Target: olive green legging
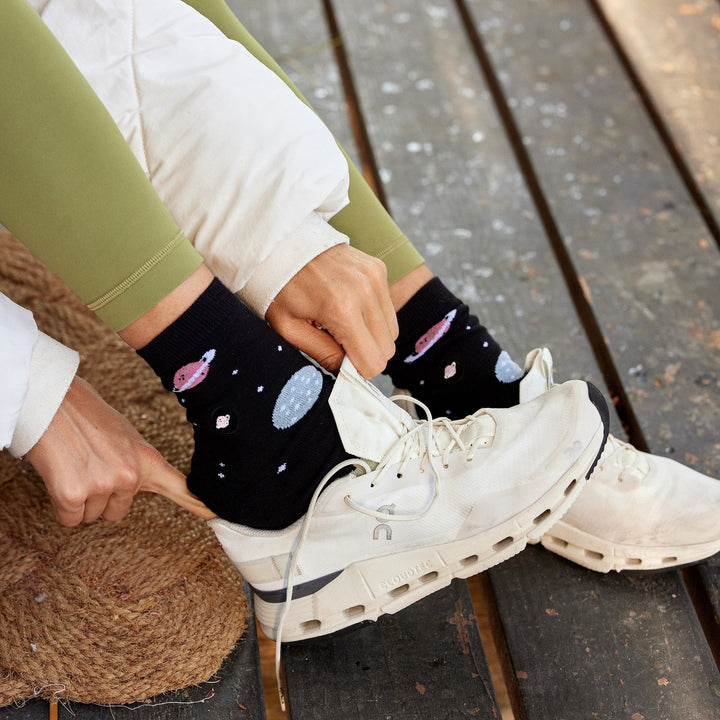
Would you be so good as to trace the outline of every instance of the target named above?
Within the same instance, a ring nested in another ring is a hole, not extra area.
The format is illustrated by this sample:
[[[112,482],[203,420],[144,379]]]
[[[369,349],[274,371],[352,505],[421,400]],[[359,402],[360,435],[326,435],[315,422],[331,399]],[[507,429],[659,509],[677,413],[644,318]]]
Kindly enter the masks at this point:
[[[0,82],[0,221],[44,263],[64,280],[113,330],[122,329],[159,301],[195,270],[203,261],[164,207],[109,114],[53,35],[25,0],[2,0],[0,7],[0,67],[4,68]],[[422,263],[421,257],[391,219],[355,167],[350,163],[350,205],[333,218],[332,225],[350,237],[353,245],[386,261],[392,283]],[[296,90],[277,65],[243,27],[222,0],[188,0],[228,36],[240,42]]]

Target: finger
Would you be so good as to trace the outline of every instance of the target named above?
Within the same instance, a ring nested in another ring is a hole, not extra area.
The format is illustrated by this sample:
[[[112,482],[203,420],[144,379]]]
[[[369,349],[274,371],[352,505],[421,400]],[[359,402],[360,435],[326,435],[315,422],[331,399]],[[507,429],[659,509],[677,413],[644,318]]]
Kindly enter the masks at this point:
[[[392,358],[395,352],[395,337],[388,318],[383,312],[379,304],[373,307],[367,308],[363,313],[363,319],[364,323],[374,340],[380,354],[385,363]],[[381,372],[385,365],[377,371]]]
[[[206,520],[217,516],[195,496],[191,494],[187,488],[185,476],[163,460],[162,463],[158,463],[156,470],[145,476],[140,489],[162,495],[181,507]]]
[[[328,328],[342,346],[346,354],[357,370],[364,378],[373,378],[384,369],[387,363],[387,356],[381,349],[376,339],[362,319],[351,325],[351,332],[347,334],[339,334],[344,331],[338,328],[336,336],[332,328]]]
[[[101,514],[104,519],[111,522],[116,522],[122,520],[127,514],[133,502],[134,495],[130,493],[124,494],[117,493],[111,495],[108,499],[105,507]]]
[[[345,351],[333,336],[303,320],[299,320],[286,325],[280,334],[295,347],[305,353],[323,367],[333,373],[337,373],[345,356]]]
[[[380,261],[381,265],[376,276],[375,281],[376,295],[378,304],[387,324],[388,330],[393,341],[396,340],[399,334],[399,328],[397,318],[397,314],[389,291],[387,269],[385,265]]]
[[[101,517],[106,506],[107,502],[107,497],[103,496],[91,496],[85,502],[82,522],[86,524],[92,523]]]
[[[53,499],[51,497],[54,507],[56,516],[60,524],[69,527],[73,527],[82,523],[84,514],[84,503],[78,506],[62,506]]]

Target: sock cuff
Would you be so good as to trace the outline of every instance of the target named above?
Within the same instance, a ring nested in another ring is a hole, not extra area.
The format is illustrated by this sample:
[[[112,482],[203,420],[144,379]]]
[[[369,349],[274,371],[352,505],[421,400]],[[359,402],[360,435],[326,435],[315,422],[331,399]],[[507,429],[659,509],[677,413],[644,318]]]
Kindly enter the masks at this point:
[[[178,361],[203,343],[206,338],[216,337],[219,332],[225,335],[229,326],[235,324],[238,314],[250,313],[233,293],[216,278],[184,313],[145,346],[137,351],[138,355],[144,359],[164,381],[178,366]]]
[[[396,353],[393,359],[389,362],[385,372],[392,375],[404,366],[403,358],[412,353],[419,338],[437,323],[455,309],[454,324],[463,323],[469,313],[469,308],[446,287],[439,278],[433,278],[421,288],[413,296],[397,313],[400,335],[396,342]]]
[[[420,318],[422,323],[426,320],[441,317],[453,309],[464,308],[469,311],[462,301],[449,290],[439,278],[433,278],[424,285],[397,313],[398,323],[402,326],[416,325]]]

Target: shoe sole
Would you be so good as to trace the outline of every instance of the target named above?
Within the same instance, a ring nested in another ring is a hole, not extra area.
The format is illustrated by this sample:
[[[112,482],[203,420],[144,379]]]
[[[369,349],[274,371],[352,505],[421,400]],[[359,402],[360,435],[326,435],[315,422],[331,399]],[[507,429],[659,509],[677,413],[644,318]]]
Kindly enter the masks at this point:
[[[690,565],[704,560],[720,551],[720,540],[691,546],[661,547],[616,544],[584,532],[560,520],[540,541],[544,548],[564,558],[591,570],[604,573],[612,571],[656,571]]]
[[[603,422],[581,456],[547,493],[530,506],[501,524],[471,537],[445,544],[373,558],[351,564],[321,587],[302,597],[293,598],[282,631],[282,642],[293,642],[328,634],[364,621],[375,621],[381,615],[394,613],[447,586],[455,578],[466,578],[484,571],[514,556],[524,549],[528,541],[537,542],[557,523],[579,495],[602,453],[608,433],[607,407],[598,391],[589,385],[590,398],[599,410]],[[277,624],[284,607],[282,600],[271,601],[255,592],[254,599],[256,617],[263,633],[271,639],[276,639]]]

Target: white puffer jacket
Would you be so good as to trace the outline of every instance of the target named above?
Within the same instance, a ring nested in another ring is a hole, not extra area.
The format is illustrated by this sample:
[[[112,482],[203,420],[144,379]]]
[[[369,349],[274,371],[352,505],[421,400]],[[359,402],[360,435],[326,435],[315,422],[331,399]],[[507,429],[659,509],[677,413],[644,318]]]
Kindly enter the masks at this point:
[[[214,25],[180,0],[29,0],[104,103],[175,221],[203,256],[213,272],[261,317],[276,294],[301,267],[325,250],[348,239],[325,222],[348,203],[348,167],[328,129],[284,84],[239,44],[227,39]],[[61,403],[79,364],[77,354],[38,332],[31,315],[0,294],[0,448],[8,447],[17,457],[26,453],[42,435]]]
[[[267,69],[241,45],[225,37],[210,21],[180,0],[30,0],[106,106],[167,208],[214,273],[261,317],[276,294],[303,265],[327,248],[348,240],[325,222],[348,203],[348,165],[328,129],[273,72]]]
[[[38,331],[32,314],[0,293],[0,449],[7,448],[19,458],[34,446],[44,432],[57,411],[76,372],[79,362],[79,355]]]

